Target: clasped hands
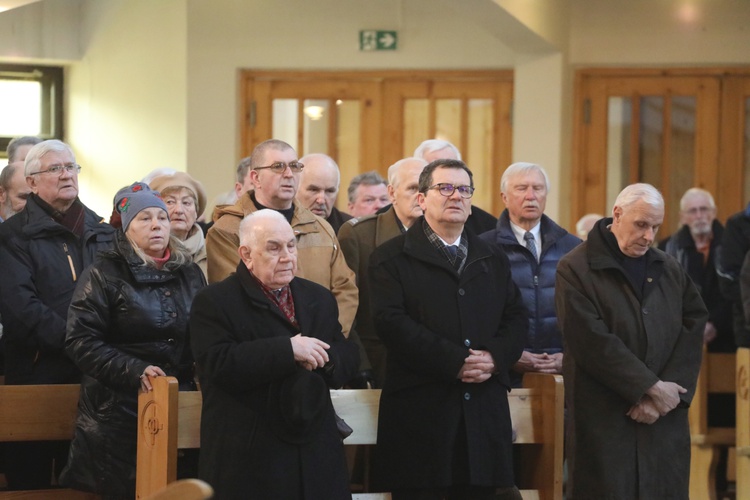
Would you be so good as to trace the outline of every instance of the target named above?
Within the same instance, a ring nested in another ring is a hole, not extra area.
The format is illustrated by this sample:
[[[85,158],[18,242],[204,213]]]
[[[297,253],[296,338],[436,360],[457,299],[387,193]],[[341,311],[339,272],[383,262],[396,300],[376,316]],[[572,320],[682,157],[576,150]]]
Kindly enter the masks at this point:
[[[680,402],[680,394],[688,392],[685,388],[673,382],[659,381],[648,389],[639,402],[630,408],[626,415],[637,422],[648,424],[653,424],[659,417],[664,416],[676,407]]]
[[[309,371],[321,368],[329,361],[329,357],[327,351],[331,346],[318,338],[303,336],[301,333],[291,337],[291,342],[295,361],[301,366]]]
[[[532,372],[558,374],[562,373],[563,353],[557,353],[552,354],[542,353],[534,353],[527,351],[523,351],[521,356],[513,367],[514,371],[521,373]]]
[[[463,382],[468,383],[480,383],[489,379],[495,371],[495,365],[492,356],[488,351],[469,349],[469,355],[465,360],[458,374],[458,378]]]

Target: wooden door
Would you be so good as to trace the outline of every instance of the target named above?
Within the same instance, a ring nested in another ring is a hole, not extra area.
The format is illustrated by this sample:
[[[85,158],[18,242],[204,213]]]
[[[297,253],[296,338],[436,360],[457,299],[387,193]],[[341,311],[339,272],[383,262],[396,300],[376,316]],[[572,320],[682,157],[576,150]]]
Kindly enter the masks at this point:
[[[719,148],[721,80],[718,74],[692,74],[678,71],[671,72],[616,70],[584,70],[577,75],[574,151],[574,176],[571,208],[574,221],[589,211],[609,215],[616,195],[627,185],[636,182],[647,182],[658,188],[664,196],[666,205],[665,220],[660,237],[668,235],[677,228],[679,217],[679,199],[689,187],[702,187],[717,196],[722,177],[719,173]],[[719,213],[725,215],[736,200],[728,198],[719,205]]]
[[[242,155],[247,156],[256,144],[272,137],[288,141],[301,156],[307,153],[322,152],[332,156],[340,166],[342,182],[338,203],[339,208],[345,206],[345,193],[349,180],[359,173],[375,170],[385,177],[389,166],[399,159],[411,155],[422,140],[433,138],[445,139],[455,144],[474,173],[477,189],[472,203],[494,213],[500,212],[499,177],[511,158],[512,136],[510,118],[512,102],[512,71],[456,71],[426,72],[414,71],[352,72],[269,72],[247,71],[242,73],[242,104],[244,112],[241,125]]]

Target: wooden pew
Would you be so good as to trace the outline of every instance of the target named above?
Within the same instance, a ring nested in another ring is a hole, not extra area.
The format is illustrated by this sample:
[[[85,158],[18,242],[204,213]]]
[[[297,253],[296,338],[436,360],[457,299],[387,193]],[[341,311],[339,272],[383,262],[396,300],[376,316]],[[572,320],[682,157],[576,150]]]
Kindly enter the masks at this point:
[[[201,392],[179,392],[177,380],[171,377],[159,377],[152,380],[153,392],[139,394],[138,453],[136,491],[136,499],[144,499],[176,480],[177,450],[187,448],[198,448],[200,444]],[[525,388],[513,390],[509,397],[512,418],[517,432],[516,442],[530,453],[525,453],[521,474],[524,500],[562,500],[563,425],[563,382],[561,376],[537,374],[527,374],[524,378]],[[345,441],[345,445],[375,444],[380,390],[335,390],[330,392],[337,413],[355,430]],[[357,499],[390,498],[388,494],[365,494],[353,495]]]
[[[0,385],[0,442],[27,441],[70,440],[73,435],[79,395],[79,384],[69,385],[22,385],[16,386]],[[99,499],[97,495],[66,489],[0,492],[0,499],[46,499],[53,498],[63,500]]]
[[[716,500],[716,482],[715,477],[720,447],[735,447],[735,428],[712,427],[708,425],[708,393],[727,394],[735,394],[735,353],[708,353],[704,345],[703,359],[694,396],[689,411],[689,419],[691,442],[690,498],[710,500]]]
[[[750,499],[750,348],[738,348],[736,356],[736,371],[737,375],[736,384],[737,393],[736,408],[737,429],[736,434],[736,499]]]

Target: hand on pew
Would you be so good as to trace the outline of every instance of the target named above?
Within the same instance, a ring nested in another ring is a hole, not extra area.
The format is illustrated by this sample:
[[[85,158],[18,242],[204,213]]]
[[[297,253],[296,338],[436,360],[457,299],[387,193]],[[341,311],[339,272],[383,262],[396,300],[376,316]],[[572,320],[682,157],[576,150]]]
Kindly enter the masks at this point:
[[[166,376],[166,374],[159,366],[149,365],[144,371],[140,378],[141,387],[144,392],[150,392],[152,389],[152,385],[149,377]]]

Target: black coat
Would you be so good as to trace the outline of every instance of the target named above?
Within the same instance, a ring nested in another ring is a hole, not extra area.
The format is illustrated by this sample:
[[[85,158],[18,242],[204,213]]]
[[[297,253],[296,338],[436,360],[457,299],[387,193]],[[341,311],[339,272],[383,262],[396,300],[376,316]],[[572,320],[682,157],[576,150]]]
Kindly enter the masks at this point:
[[[370,284],[375,327],[387,350],[386,374],[380,405],[374,479],[379,489],[433,488],[451,485],[456,462],[468,467],[470,484],[481,486],[513,486],[511,424],[507,396],[510,387],[508,369],[521,357],[523,336],[527,327],[526,313],[518,288],[511,279],[508,258],[499,250],[493,248],[468,231],[468,257],[460,277],[427,238],[420,217],[409,231],[386,242],[374,250],[370,260]],[[463,383],[457,377],[470,348],[490,351],[498,372],[482,384]],[[454,459],[454,446],[464,428],[467,453]]]
[[[117,249],[102,254],[101,259],[84,273],[76,289],[69,311],[66,351],[83,373],[75,434],[71,445],[68,464],[60,480],[69,486],[106,495],[113,498],[134,499],[137,431],[137,395],[140,384],[140,376],[148,365],[160,366],[168,375],[179,377],[182,389],[189,388],[193,381],[192,359],[188,339],[188,321],[190,305],[194,296],[205,284],[203,273],[192,261],[172,271],[144,266],[122,233],[117,231]]]
[[[93,263],[98,252],[111,247],[115,230],[84,205],[84,231],[81,239],[56,221],[36,203],[36,197],[32,194],[23,210],[0,225],[0,312],[4,327],[6,367],[6,384],[37,384],[78,383],[81,374],[63,352],[68,308],[78,279],[86,267]]]
[[[332,404],[327,391],[322,429],[306,444],[291,444],[280,439],[269,424],[269,399],[278,395],[270,392],[271,385],[296,372],[298,366],[294,359],[290,338],[298,333],[319,338],[330,345],[328,353],[334,369],[329,371],[316,370],[311,376],[322,376],[329,387],[340,387],[356,372],[359,362],[356,345],[344,338],[339,324],[336,300],[329,290],[313,282],[300,278],[293,278],[291,287],[299,329],[295,328],[267,297],[241,262],[236,272],[221,282],[211,285],[196,296],[191,314],[192,343],[200,375],[203,398],[201,431],[200,477],[212,485],[218,499],[305,499],[338,500],[351,497],[342,440],[336,426]]]

